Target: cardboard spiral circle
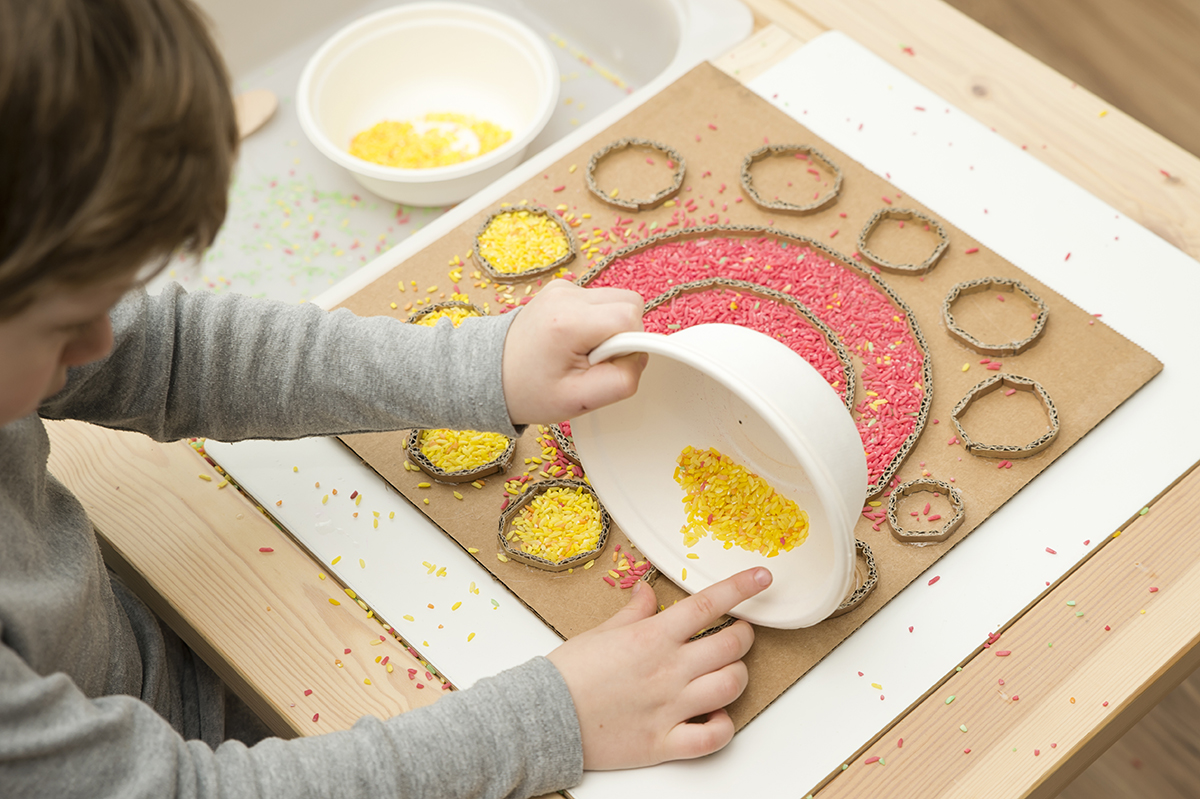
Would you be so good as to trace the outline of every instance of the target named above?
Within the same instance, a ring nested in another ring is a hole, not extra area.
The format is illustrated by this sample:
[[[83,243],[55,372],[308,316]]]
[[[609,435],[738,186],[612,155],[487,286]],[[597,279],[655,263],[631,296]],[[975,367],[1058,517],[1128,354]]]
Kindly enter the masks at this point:
[[[965,517],[965,508],[961,493],[958,489],[943,481],[926,478],[907,482],[897,487],[891,494],[888,501],[887,518],[894,538],[903,543],[923,545],[945,541],[962,523]],[[951,518],[935,530],[909,530],[900,524],[896,511],[899,498],[922,492],[945,493],[948,497],[955,512]]]
[[[674,196],[682,189],[686,168],[686,162],[681,154],[670,146],[649,139],[630,137],[612,142],[593,154],[589,160],[586,172],[586,186],[591,193],[605,203],[625,209],[639,211],[652,209]],[[667,157],[669,161],[675,164],[672,183],[654,194],[647,198],[624,198],[613,196],[603,191],[596,182],[595,173],[600,162],[613,153],[631,147],[638,147],[657,151]]]
[[[516,439],[509,437],[506,449],[495,459],[486,464],[468,470],[448,472],[433,464],[421,450],[421,434],[426,430],[414,427],[407,438],[406,450],[409,458],[426,474],[439,483],[454,484],[469,482],[499,472],[507,470],[513,459],[516,447]]]
[[[661,245],[684,241],[717,238],[769,238],[809,248],[837,265],[862,277],[887,298],[890,303],[905,319],[915,344],[922,356],[921,382],[923,394],[912,429],[874,480],[866,487],[865,498],[870,499],[884,492],[894,476],[915,446],[928,420],[933,400],[933,381],[932,360],[927,342],[909,305],[874,271],[811,237],[766,227],[745,225],[705,225],[656,234],[622,248],[606,256],[574,282],[586,288],[609,268],[623,259],[645,252]]]
[[[583,565],[603,552],[607,545],[610,530],[611,520],[603,504],[591,486],[581,481],[556,479],[542,481],[532,485],[501,514],[498,525],[498,543],[508,558],[549,571],[557,572]],[[581,489],[595,500],[599,509],[601,518],[601,530],[596,547],[588,551],[557,562],[523,552],[507,539],[509,527],[519,512],[536,498],[551,488]]]
[[[1016,375],[1000,373],[979,383],[966,394],[953,409],[951,416],[966,451],[977,456],[995,458],[1017,459],[1030,457],[1040,452],[1052,443],[1059,433],[1060,425],[1057,410],[1051,398],[1042,386],[1032,379]],[[983,443],[972,438],[964,429],[960,418],[972,403],[985,396],[1003,388],[1009,388],[1032,393],[1040,399],[1048,419],[1047,432],[1030,442],[1019,446]]]
[[[948,248],[949,238],[945,230],[937,220],[914,209],[884,208],[876,212],[864,226],[858,237],[857,245],[859,253],[866,259],[885,271],[897,274],[920,275],[931,271]],[[941,239],[928,257],[920,263],[896,264],[873,252],[867,244],[871,235],[878,226],[888,219],[903,221],[921,220]]]
[[[473,252],[482,269],[496,282],[513,282],[545,274],[566,265],[578,255],[578,245],[567,224],[558,214],[549,209],[524,205],[518,205],[502,208],[490,214],[474,235]],[[552,221],[564,237],[568,245],[568,252],[552,262],[518,272],[505,272],[486,258],[481,251],[480,238],[494,221],[501,216],[523,212],[542,216]]]
[[[980,354],[1000,356],[1016,356],[1032,347],[1044,333],[1049,309],[1045,302],[1020,281],[1001,277],[986,277],[956,284],[945,297],[942,307],[942,314],[948,333],[963,345]],[[1023,295],[1037,310],[1031,335],[1017,341],[989,343],[981,340],[964,329],[956,320],[952,311],[953,304],[963,296],[994,291]]]
[[[856,559],[863,562],[865,569],[865,574],[848,597],[830,614],[828,618],[836,618],[853,610],[863,602],[877,586],[879,577],[877,566],[872,552],[868,544],[856,538]],[[855,576],[859,577],[859,570],[856,562]]]
[[[671,289],[646,303],[643,313],[648,313],[686,293],[698,293],[716,289],[727,289],[752,295],[788,306],[812,325],[823,337],[842,367],[842,389],[840,393],[848,411],[852,411],[855,393],[855,373],[849,353],[838,336],[806,306],[791,296],[762,285],[735,279],[716,277],[676,285]]]
[[[752,202],[763,208],[787,213],[804,214],[812,213],[828,207],[836,202],[840,194],[843,182],[843,174],[840,168],[819,150],[807,144],[778,144],[764,146],[746,155],[742,165],[740,178],[742,189]],[[807,204],[797,204],[779,200],[767,200],[761,196],[754,185],[751,170],[754,164],[763,160],[790,153],[805,153],[812,159],[818,161],[835,175],[834,183],[830,190]]]

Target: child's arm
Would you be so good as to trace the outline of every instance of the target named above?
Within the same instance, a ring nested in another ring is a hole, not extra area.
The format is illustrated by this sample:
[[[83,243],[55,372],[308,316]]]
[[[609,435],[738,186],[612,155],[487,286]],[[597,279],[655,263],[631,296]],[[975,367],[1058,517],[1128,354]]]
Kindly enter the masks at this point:
[[[493,430],[513,435],[519,423],[561,421],[576,412],[633,393],[641,366],[635,358],[587,369],[586,352],[616,332],[641,329],[641,300],[632,292],[610,289],[584,289],[556,280],[517,313],[466,321],[457,329],[445,321],[434,328],[405,324],[387,317],[357,317],[346,311],[327,313],[313,306],[293,306],[230,295],[186,294],[174,286],[155,298],[136,291],[113,310],[114,346],[112,354],[101,361],[70,370],[67,386],[39,408],[43,417],[81,419],[118,428],[138,430],[162,441],[193,435],[232,441],[247,438],[284,438],[422,427]]]
[[[444,695],[434,704],[383,721],[367,715],[348,730],[292,740],[268,739],[250,748],[231,740],[213,749],[200,741],[186,741],[146,703],[127,695],[89,697],[64,673],[38,674],[6,644],[0,645],[0,796],[52,796],[58,799],[102,799],[132,796],[175,796],[184,799],[306,799],[314,797],[435,799],[536,796],[578,784],[584,769],[624,768],[705,754],[728,743],[734,728],[722,707],[740,694],[747,680],[740,660],[754,637],[745,621],[693,643],[687,638],[763,588],[769,577],[765,569],[754,569],[719,583],[655,616],[654,592],[647,585],[635,594],[628,607],[601,626],[566,643],[552,653],[477,683],[468,690]],[[706,724],[686,724],[687,719],[708,715]],[[0,640],[8,633],[0,619]]]

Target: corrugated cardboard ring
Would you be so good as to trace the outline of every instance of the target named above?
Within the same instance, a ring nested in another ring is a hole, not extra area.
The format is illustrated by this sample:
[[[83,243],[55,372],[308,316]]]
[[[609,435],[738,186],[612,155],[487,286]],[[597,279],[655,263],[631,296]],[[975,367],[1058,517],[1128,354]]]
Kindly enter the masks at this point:
[[[878,478],[866,487],[865,498],[870,499],[882,493],[888,486],[901,465],[915,446],[928,420],[933,400],[933,385],[932,362],[927,342],[913,313],[905,301],[875,272],[824,244],[809,237],[772,228],[738,225],[707,225],[664,232],[626,246],[608,255],[576,280],[577,284],[586,287],[616,261],[670,242],[718,237],[773,238],[810,248],[868,280],[878,290],[885,294],[893,304],[904,316],[923,357],[922,384],[925,389],[914,427],[895,455],[882,470]]]
[[[503,207],[490,214],[475,234],[473,245],[473,252],[481,267],[494,282],[513,282],[541,275],[556,270],[570,262],[578,255],[578,245],[567,224],[556,212],[545,208],[523,205]],[[481,236],[495,219],[502,215],[523,212],[544,216],[555,223],[568,243],[568,252],[551,263],[515,273],[502,271],[482,254],[479,242]]]
[[[471,303],[455,300],[450,300],[432,304],[415,310],[407,317],[406,322],[415,324],[425,317],[435,312],[452,308],[463,308],[468,309],[474,312],[474,316],[485,317],[488,315],[483,309]]]
[[[729,616],[724,616],[713,625],[703,629],[689,638],[689,641],[695,641],[712,635],[730,626],[738,620]]]
[[[887,518],[894,538],[903,543],[923,545],[945,541],[962,523],[965,517],[965,507],[960,490],[943,481],[926,478],[907,482],[897,487],[889,496]],[[937,529],[926,531],[909,530],[901,525],[896,513],[899,498],[922,492],[946,493],[955,511],[954,515]]]
[[[948,248],[949,238],[945,230],[937,220],[914,209],[892,208],[883,208],[876,212],[867,222],[859,235],[857,243],[858,251],[863,257],[883,270],[894,274],[920,275],[931,271]],[[887,219],[895,219],[903,221],[919,220],[928,225],[939,236],[940,241],[931,254],[919,264],[897,264],[887,260],[871,251],[867,244],[869,238],[877,226]]]
[[[494,460],[481,466],[466,471],[447,472],[436,466],[421,452],[420,435],[424,429],[415,428],[410,431],[406,446],[408,456],[423,472],[437,482],[448,484],[458,484],[473,481],[507,469],[511,464],[516,450],[516,439],[509,437],[507,448]]]
[[[959,283],[952,288],[943,301],[942,314],[949,334],[969,349],[981,354],[1001,356],[1015,356],[1029,349],[1037,342],[1044,332],[1049,309],[1045,302],[1021,282],[1014,279],[993,276]],[[958,324],[952,312],[952,306],[961,296],[998,291],[1023,295],[1037,310],[1033,330],[1029,336],[1018,341],[1002,343],[987,343],[972,335]]]
[[[856,566],[855,570],[856,586],[849,596],[826,618],[834,618],[845,614],[858,607],[877,586],[879,577],[877,566],[872,552],[868,544],[856,538]],[[860,576],[858,564],[861,560],[865,573]]]
[[[962,398],[952,411],[951,416],[966,451],[977,456],[1001,459],[1017,459],[1030,457],[1040,452],[1052,443],[1059,433],[1060,425],[1056,408],[1051,398],[1042,386],[1032,379],[1012,374],[1000,373],[977,384]],[[1048,431],[1028,444],[1018,446],[983,443],[975,440],[964,429],[959,419],[973,402],[1002,388],[1010,388],[1029,392],[1040,398],[1047,415]]]
[[[605,203],[625,209],[640,211],[652,209],[679,193],[682,188],[686,169],[686,161],[678,151],[669,146],[649,139],[630,137],[611,142],[591,156],[586,170],[586,184],[589,191]],[[665,156],[675,164],[673,183],[647,198],[624,198],[611,196],[603,191],[596,182],[595,177],[596,168],[603,159],[615,152],[630,147],[640,147],[657,151]]]
[[[806,306],[790,295],[756,283],[721,277],[715,277],[676,285],[645,304],[644,312],[648,313],[686,293],[697,293],[717,288],[723,288],[749,294],[789,306],[820,332],[842,366],[842,397],[848,412],[853,410],[855,391],[855,372],[848,352],[838,336]]]
[[[836,202],[839,196],[843,182],[843,174],[840,168],[820,151],[810,145],[800,144],[774,144],[764,146],[748,154],[743,161],[740,178],[743,191],[752,202],[763,208],[787,213],[806,214],[822,210]],[[822,195],[812,202],[802,205],[779,200],[767,200],[761,196],[753,184],[751,169],[754,163],[779,155],[797,152],[806,153],[829,169],[835,176],[834,184],[827,193]]]
[[[567,459],[577,465],[582,466],[580,459],[574,445],[572,437],[567,435],[559,423],[553,423],[549,427],[557,445],[560,450]]]
[[[512,502],[500,516],[498,530],[498,543],[508,558],[552,572],[564,571],[570,568],[581,567],[588,561],[599,556],[607,546],[611,522],[609,515],[599,497],[589,484],[580,481],[559,479],[542,481],[534,484]],[[575,489],[581,488],[595,499],[601,513],[601,530],[596,548],[559,562],[556,562],[523,552],[506,539],[511,522],[518,512],[546,490],[557,487]]]

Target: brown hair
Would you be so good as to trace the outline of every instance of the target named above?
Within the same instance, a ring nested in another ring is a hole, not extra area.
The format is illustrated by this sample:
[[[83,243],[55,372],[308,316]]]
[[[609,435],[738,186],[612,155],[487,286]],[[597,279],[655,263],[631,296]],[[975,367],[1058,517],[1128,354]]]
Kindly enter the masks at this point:
[[[58,284],[89,285],[134,271],[154,260],[160,269],[175,252],[199,255],[211,244],[225,216],[228,187],[238,139],[227,72],[199,10],[188,0],[0,0],[0,319],[18,313],[41,291]]]

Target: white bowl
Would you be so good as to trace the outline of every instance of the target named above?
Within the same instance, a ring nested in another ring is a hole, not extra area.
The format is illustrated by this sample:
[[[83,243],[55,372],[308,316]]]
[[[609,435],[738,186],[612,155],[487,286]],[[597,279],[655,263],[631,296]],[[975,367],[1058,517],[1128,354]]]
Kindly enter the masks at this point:
[[[558,99],[559,73],[549,48],[532,30],[512,18],[484,8],[457,3],[427,2],[403,5],[368,15],[342,29],[321,46],[304,68],[297,91],[297,110],[301,127],[314,146],[334,162],[346,168],[364,188],[391,201],[417,205],[444,205],[460,202],[518,165],[528,145],[547,123]],[[458,164],[424,169],[406,169],[373,164],[347,152],[354,135],[384,120],[407,121],[431,112],[453,112],[473,115],[512,131],[512,139],[494,150]]]
[[[595,363],[638,351],[652,354],[634,397],[571,420],[572,434],[586,474],[614,520],[658,569],[683,589],[693,593],[748,567],[765,566],[775,575],[772,587],[738,606],[732,615],[766,626],[790,629],[815,625],[836,609],[851,589],[856,554],[853,527],[862,506],[867,482],[866,458],[859,435],[842,399],[801,355],[763,333],[734,325],[710,324],[687,328],[673,334],[622,333],[601,344],[588,358]],[[736,546],[727,550],[709,535],[688,549],[680,532],[685,520],[682,492],[673,476],[677,459],[686,445],[715,449],[767,480],[781,494],[794,501],[810,515],[809,535],[804,544],[770,559]]]

